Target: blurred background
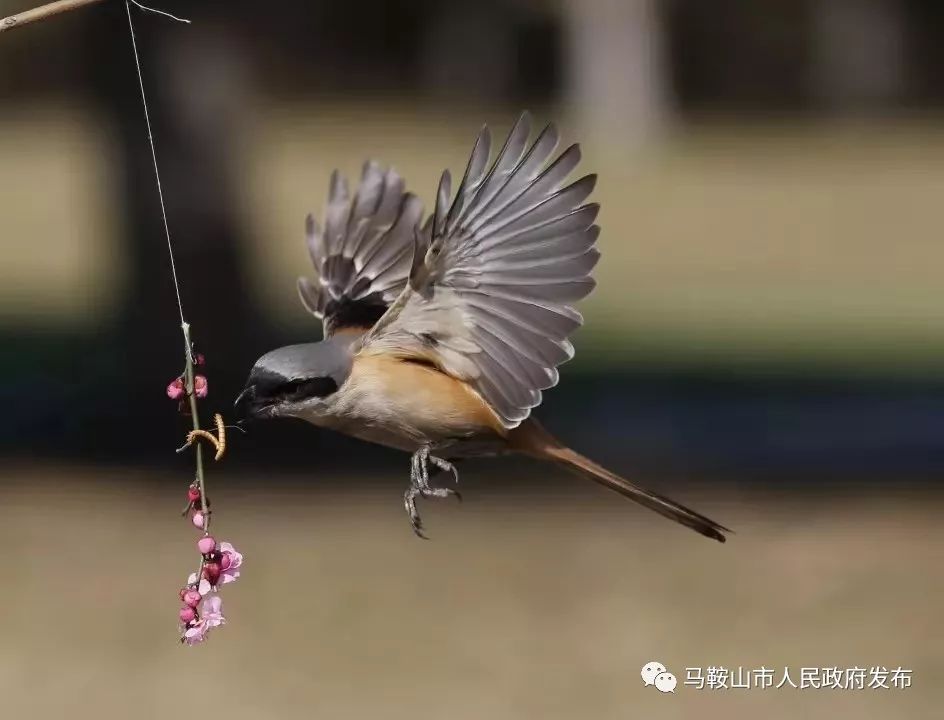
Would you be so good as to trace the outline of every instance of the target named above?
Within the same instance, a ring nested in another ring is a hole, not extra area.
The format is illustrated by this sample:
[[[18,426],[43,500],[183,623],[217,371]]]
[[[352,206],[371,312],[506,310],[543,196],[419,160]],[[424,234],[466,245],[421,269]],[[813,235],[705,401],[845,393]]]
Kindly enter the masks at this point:
[[[562,439],[613,468],[737,530],[722,547],[599,490],[534,464],[484,461],[462,467],[464,503],[421,506],[432,542],[415,540],[402,510],[408,458],[287,421],[232,434],[226,462],[207,468],[217,531],[247,556],[243,578],[223,593],[229,626],[189,652],[175,645],[176,590],[196,560],[193,529],[179,515],[193,460],[174,453],[187,428],[163,388],[180,371],[182,342],[123,3],[107,2],[0,35],[0,570],[7,588],[0,628],[0,710],[21,717],[165,718],[190,710],[233,718],[659,718],[939,717],[944,663],[938,650],[944,407],[944,246],[940,234],[944,162],[944,7],[931,0],[715,0],[483,0],[200,2],[161,0],[160,8],[193,19],[190,27],[136,11],[137,31],[185,309],[210,379],[204,414],[228,410],[256,356],[281,344],[317,339],[321,329],[296,300],[295,278],[311,272],[303,237],[304,214],[321,211],[332,168],[356,177],[366,157],[393,165],[428,203],[443,168],[460,173],[482,122],[501,137],[524,107],[583,145],[586,169],[598,172],[602,257],[573,360],[536,415]],[[657,659],[683,679],[685,666],[761,667],[904,666],[915,674],[908,690],[679,690],[668,696],[642,686],[638,668]],[[0,0],[0,17],[37,3]]]

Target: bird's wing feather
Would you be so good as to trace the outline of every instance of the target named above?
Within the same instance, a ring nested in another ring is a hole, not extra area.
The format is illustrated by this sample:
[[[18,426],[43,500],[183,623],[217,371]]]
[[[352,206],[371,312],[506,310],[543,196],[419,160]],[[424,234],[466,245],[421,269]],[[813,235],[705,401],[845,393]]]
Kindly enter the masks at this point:
[[[490,136],[487,127],[480,132],[466,170],[451,206],[449,172],[442,174],[434,213],[416,235],[410,281],[393,305],[363,339],[360,353],[389,353],[433,363],[443,371],[470,384],[489,404],[507,428],[515,427],[542,401],[542,391],[558,383],[557,366],[573,356],[573,347],[567,338],[583,321],[571,304],[587,295],[595,286],[590,274],[600,255],[594,247],[599,229],[594,223],[599,206],[584,203],[596,183],[592,174],[567,185],[565,181],[580,159],[579,147],[573,144],[548,163],[558,143],[557,129],[548,125],[529,147],[530,122],[527,114],[521,115],[493,164],[489,168]]]
[[[406,286],[412,259],[414,229],[422,217],[422,204],[414,195],[404,192],[404,180],[392,169],[385,170],[373,162],[364,164],[362,176],[354,198],[350,197],[346,180],[336,171],[332,174],[323,230],[311,214],[306,221],[307,245],[317,275],[314,279],[303,277],[298,280],[299,295],[306,309],[323,320],[325,337],[345,327],[370,328]]]

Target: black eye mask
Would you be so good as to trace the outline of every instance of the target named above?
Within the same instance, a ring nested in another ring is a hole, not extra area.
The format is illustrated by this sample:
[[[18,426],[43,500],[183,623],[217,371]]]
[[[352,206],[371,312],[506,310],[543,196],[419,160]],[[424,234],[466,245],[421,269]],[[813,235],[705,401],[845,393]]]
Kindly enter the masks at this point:
[[[292,380],[279,386],[275,393],[284,399],[299,399],[307,397],[325,397],[337,391],[339,385],[332,377],[319,377],[315,378]]]

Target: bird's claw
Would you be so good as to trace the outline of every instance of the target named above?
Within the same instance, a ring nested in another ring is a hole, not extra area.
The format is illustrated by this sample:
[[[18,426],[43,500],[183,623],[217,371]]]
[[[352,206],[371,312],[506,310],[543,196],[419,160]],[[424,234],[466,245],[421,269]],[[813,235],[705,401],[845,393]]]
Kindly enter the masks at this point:
[[[429,539],[423,532],[422,521],[416,508],[415,498],[420,494],[419,489],[412,485],[404,492],[404,505],[410,520],[413,531],[416,536],[422,539]]]
[[[428,499],[455,496],[458,501],[462,503],[462,495],[454,489],[433,487],[429,485],[429,464],[433,464],[437,468],[451,473],[458,483],[458,472],[453,464],[443,459],[430,455],[429,449],[424,447],[417,451],[411,459],[411,483],[404,495],[404,504],[414,532],[420,538],[429,539],[423,532],[422,521],[416,508],[416,497],[422,497]]]

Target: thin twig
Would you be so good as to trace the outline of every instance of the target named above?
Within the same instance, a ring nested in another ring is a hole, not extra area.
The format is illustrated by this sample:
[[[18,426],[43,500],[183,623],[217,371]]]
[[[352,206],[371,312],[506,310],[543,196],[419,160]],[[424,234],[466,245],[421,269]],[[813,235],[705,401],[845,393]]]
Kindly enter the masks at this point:
[[[131,3],[144,11],[158,14],[178,22],[187,24],[191,24],[190,19],[181,18],[162,10],[146,6],[135,0],[130,0]]]
[[[195,392],[193,347],[190,335],[190,326],[185,320],[181,326],[184,340],[186,365],[185,374],[185,387],[189,400],[193,427],[193,431],[200,431],[197,397]],[[204,477],[202,445],[196,442],[195,454],[196,474],[196,480],[200,495],[200,506],[203,519],[203,531],[205,536],[209,535],[210,515],[208,509]],[[205,562],[205,558],[202,554],[195,577],[194,588],[199,588]]]
[[[181,327],[183,332],[185,347],[186,368],[185,373],[185,386],[189,401],[194,432],[201,430],[199,418],[197,399],[194,386],[194,369],[192,344],[190,336],[190,326],[187,322],[183,322]],[[204,517],[204,530],[208,532],[209,524],[209,516],[206,498],[202,452],[202,447],[200,443],[196,443],[196,479],[200,495],[201,511]]]
[[[0,22],[0,32],[2,32],[53,16],[89,5],[104,2],[104,0],[60,0],[29,10],[3,18]]]

